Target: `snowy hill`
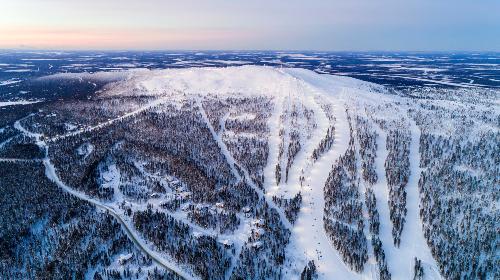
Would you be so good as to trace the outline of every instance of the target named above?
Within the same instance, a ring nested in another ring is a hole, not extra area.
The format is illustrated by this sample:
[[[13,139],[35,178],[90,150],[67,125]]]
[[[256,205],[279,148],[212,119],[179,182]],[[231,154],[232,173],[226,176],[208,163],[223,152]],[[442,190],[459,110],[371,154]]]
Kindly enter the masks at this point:
[[[0,172],[19,176],[1,176],[0,184],[14,200],[5,199],[2,212],[23,202],[25,216],[12,213],[1,218],[2,225],[12,222],[26,225],[22,239],[8,239],[23,226],[0,230],[7,247],[16,244],[0,261],[0,278],[36,278],[49,273],[93,279],[176,279],[476,279],[494,279],[499,277],[497,243],[500,160],[500,92],[484,89],[391,91],[381,86],[347,77],[320,75],[308,70],[250,66],[219,68],[196,68],[54,75],[41,78],[45,80],[104,80],[108,85],[86,98],[49,103],[38,112],[27,116],[0,130]],[[59,211],[36,208],[40,200],[25,202],[32,192],[43,198],[46,190],[65,198],[47,200]],[[78,246],[87,249],[74,252],[71,260],[66,260],[59,252]],[[21,195],[18,187],[31,184],[40,186]]]

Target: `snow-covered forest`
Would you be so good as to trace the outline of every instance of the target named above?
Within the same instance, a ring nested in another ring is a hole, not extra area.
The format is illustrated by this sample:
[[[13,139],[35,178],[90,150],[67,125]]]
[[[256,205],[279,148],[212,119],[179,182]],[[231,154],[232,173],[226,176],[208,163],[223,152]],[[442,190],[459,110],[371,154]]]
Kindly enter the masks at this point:
[[[476,88],[468,89],[424,87],[405,90],[395,90],[347,77],[324,75],[301,69],[283,69],[255,66],[199,68],[121,72],[101,90],[85,98],[67,99],[45,104],[43,108],[0,129],[0,279],[372,279],[500,279],[498,248],[500,175],[500,91]],[[90,74],[61,74],[42,78],[46,80],[100,80],[103,73]]]

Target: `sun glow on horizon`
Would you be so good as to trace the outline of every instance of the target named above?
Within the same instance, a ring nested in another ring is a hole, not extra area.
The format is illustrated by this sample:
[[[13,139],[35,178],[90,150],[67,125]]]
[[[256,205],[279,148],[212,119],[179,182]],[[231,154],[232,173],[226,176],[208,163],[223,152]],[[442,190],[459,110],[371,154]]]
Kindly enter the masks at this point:
[[[500,20],[496,11],[500,10],[500,0],[481,0],[473,2],[465,0],[410,0],[406,1],[390,0],[373,1],[365,0],[313,0],[309,1],[291,0],[285,3],[274,0],[236,1],[218,0],[205,1],[197,0],[172,1],[166,0],[135,1],[131,0],[99,0],[75,1],[53,0],[0,0],[0,48],[69,49],[216,49],[342,50],[500,50]]]
[[[3,48],[16,48],[69,49],[121,49],[125,48],[136,49],[162,49],[166,46],[172,49],[181,49],[188,45],[194,48],[206,48],[206,41],[213,41],[212,48],[220,48],[231,41],[236,39],[243,40],[256,36],[250,32],[239,32],[224,30],[193,30],[159,29],[136,29],[128,30],[118,29],[108,30],[86,29],[55,29],[30,27],[9,29],[0,27],[0,32],[1,44]]]

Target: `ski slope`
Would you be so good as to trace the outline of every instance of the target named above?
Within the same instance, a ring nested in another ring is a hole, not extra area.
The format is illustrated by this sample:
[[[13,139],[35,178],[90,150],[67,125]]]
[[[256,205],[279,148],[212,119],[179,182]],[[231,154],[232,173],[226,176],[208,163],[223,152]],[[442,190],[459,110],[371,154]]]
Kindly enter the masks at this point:
[[[44,135],[28,132],[19,121],[14,125],[20,132],[37,140],[39,146],[45,149],[53,143],[68,137],[105,128],[116,122],[124,121],[165,103],[174,103],[182,99],[191,99],[209,130],[236,180],[246,182],[268,206],[277,211],[284,227],[292,233],[286,249],[286,261],[283,268],[284,279],[300,279],[300,274],[307,262],[312,260],[316,264],[319,279],[378,279],[372,264],[365,263],[365,269],[360,273],[353,271],[344,262],[341,255],[332,245],[329,237],[324,229],[323,219],[325,209],[324,186],[334,163],[347,149],[350,138],[349,123],[346,110],[364,104],[374,105],[400,101],[400,97],[379,93],[384,90],[379,86],[350,78],[318,74],[304,69],[279,69],[268,67],[243,66],[239,67],[173,69],[153,71],[140,71],[126,81],[136,88],[141,89],[140,93],[156,98],[145,106],[99,124],[56,136],[46,142],[41,141]],[[388,154],[385,143],[385,132],[379,130],[378,147],[375,163],[378,180],[373,187],[377,201],[377,209],[380,214],[380,234],[390,273],[394,279],[412,279],[415,256],[423,261],[426,279],[440,279],[438,266],[432,256],[422,231],[422,225],[419,215],[419,201],[418,182],[421,170],[419,166],[419,129],[414,123],[411,128],[412,136],[410,151],[410,178],[407,188],[407,215],[400,248],[393,246],[391,231],[392,225],[389,216],[387,181],[385,177],[384,163]],[[269,155],[264,169],[264,189],[260,189],[250,178],[249,173],[234,157],[222,139],[225,124],[230,114],[226,112],[219,121],[223,131],[216,133],[201,103],[206,94],[214,94],[222,100],[236,96],[264,96],[272,98],[274,107],[267,122]],[[128,235],[140,249],[153,258],[158,264],[175,272],[186,280],[198,278],[191,271],[155,251],[153,245],[147,244],[133,227],[117,206],[123,198],[119,195],[114,203],[105,203],[73,189],[60,180],[55,167],[48,157],[43,159],[47,176],[63,190],[110,213],[122,224]],[[308,130],[300,126],[300,150],[292,161],[289,178],[277,185],[275,170],[277,163],[284,164],[288,151],[280,159],[278,155],[280,145],[288,145],[290,141],[289,133],[291,124],[288,118],[283,123],[280,118],[284,112],[290,109],[293,104],[298,104],[312,113],[314,126]],[[318,98],[331,105],[335,129],[333,146],[315,162],[310,157],[327,132],[330,124],[325,111],[318,102]],[[300,192],[302,196],[302,203],[295,223],[288,220],[283,209],[273,201],[273,196],[291,198]],[[233,239],[238,247],[227,276],[230,277],[249,230],[245,223],[235,232]],[[359,114],[367,114],[363,107],[356,110]],[[404,112],[391,118],[407,117]],[[186,219],[181,215],[174,215],[177,220]],[[286,135],[280,136],[281,127]],[[241,168],[241,173],[236,170],[236,165]],[[118,78],[124,73],[116,73]],[[1,161],[14,161],[9,158]]]

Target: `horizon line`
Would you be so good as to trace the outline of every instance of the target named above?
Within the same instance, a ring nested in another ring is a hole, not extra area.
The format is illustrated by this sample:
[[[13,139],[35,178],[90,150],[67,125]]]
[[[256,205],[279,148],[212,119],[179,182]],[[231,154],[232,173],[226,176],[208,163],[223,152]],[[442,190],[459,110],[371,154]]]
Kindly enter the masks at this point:
[[[0,51],[34,52],[32,51],[45,52],[294,52],[337,53],[399,53],[397,52],[406,53],[500,53],[500,50],[375,50],[325,50],[303,49],[146,49],[91,49],[56,49],[58,48],[50,49],[40,49],[32,48],[34,49],[20,48],[4,48],[0,47]]]

